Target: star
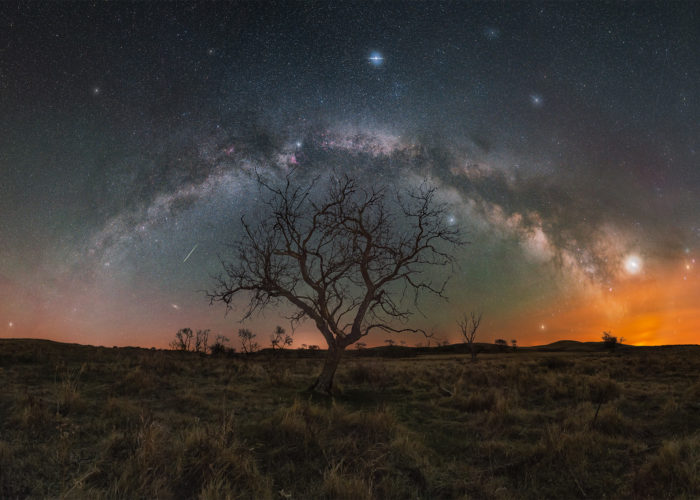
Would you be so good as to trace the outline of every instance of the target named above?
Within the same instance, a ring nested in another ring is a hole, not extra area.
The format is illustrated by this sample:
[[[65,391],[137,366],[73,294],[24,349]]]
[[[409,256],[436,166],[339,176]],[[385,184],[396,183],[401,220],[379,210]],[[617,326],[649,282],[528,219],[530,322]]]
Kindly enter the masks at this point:
[[[95,86],[92,90],[92,94],[96,96],[100,94],[101,93],[101,89],[99,87]]]
[[[533,107],[541,107],[543,104],[543,99],[541,95],[537,94],[531,94],[530,97],[530,101]]]
[[[484,28],[483,33],[484,37],[488,39],[489,40],[495,40],[499,38],[500,36],[500,30],[497,28],[492,26],[488,26]]]
[[[625,259],[623,265],[625,270],[628,274],[635,275],[639,273],[642,269],[642,260],[638,255],[634,254],[629,254]]]
[[[8,324],[8,325],[11,329],[14,325],[14,324],[11,320]]]
[[[384,57],[378,52],[375,51],[370,54],[369,61],[373,66],[377,67],[382,65],[384,61]]]

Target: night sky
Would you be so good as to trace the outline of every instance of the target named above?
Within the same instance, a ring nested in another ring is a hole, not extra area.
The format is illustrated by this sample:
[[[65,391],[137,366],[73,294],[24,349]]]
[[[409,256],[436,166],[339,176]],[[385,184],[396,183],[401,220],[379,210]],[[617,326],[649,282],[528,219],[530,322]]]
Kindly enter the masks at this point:
[[[564,339],[599,340],[604,329],[635,344],[696,343],[700,337],[700,114],[700,5],[696,2],[620,3],[336,3],[115,3],[0,3],[0,336],[44,338],[98,345],[166,346],[180,327],[205,328],[232,338],[242,325],[255,331],[263,344],[277,323],[288,328],[283,308],[239,323],[242,309],[225,316],[223,306],[210,306],[204,292],[240,233],[239,216],[256,212],[260,196],[251,178],[255,170],[281,178],[292,169],[300,180],[318,174],[350,174],[373,184],[392,183],[403,189],[428,178],[451,205],[450,222],[459,225],[469,243],[457,251],[458,266],[447,288],[448,302],[428,298],[411,324],[435,331],[437,337],[458,341],[456,321],[463,312],[481,310],[485,316],[477,340],[516,339],[522,346]],[[309,322],[297,328],[295,345],[324,343]],[[424,339],[404,336],[409,346]],[[387,334],[369,340],[381,344]]]

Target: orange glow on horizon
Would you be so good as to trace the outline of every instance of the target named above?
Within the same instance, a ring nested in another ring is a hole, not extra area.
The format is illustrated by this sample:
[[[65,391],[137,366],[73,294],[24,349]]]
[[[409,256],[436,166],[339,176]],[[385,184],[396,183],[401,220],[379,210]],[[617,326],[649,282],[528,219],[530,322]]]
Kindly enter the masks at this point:
[[[508,314],[486,313],[476,341],[491,343],[497,338],[514,339],[522,346],[548,344],[559,340],[600,341],[603,332],[608,331],[632,345],[700,344],[700,281],[693,259],[662,266],[646,265],[640,273],[623,276],[617,284],[609,286],[582,284],[577,291],[562,295],[545,305]],[[237,328],[246,327],[258,335],[257,340],[261,346],[268,346],[270,333],[279,320],[269,319],[263,323],[253,322],[245,326],[221,315],[221,310],[211,309],[200,313],[174,308],[168,303],[167,314],[125,324],[115,316],[105,318],[98,327],[79,314],[63,316],[58,309],[46,311],[35,307],[7,318],[0,328],[0,336],[8,338],[41,338],[70,343],[167,348],[179,327],[211,328],[211,342],[220,334],[226,335],[234,348],[239,346]],[[311,324],[303,324],[294,333],[293,350],[305,344],[326,348],[324,340]],[[402,340],[409,346],[427,343],[422,335],[389,335],[377,333],[361,341],[369,347],[385,345],[384,338],[391,337],[399,346]],[[451,344],[462,341],[455,323],[446,317],[434,319],[437,323],[435,340],[448,340]]]
[[[626,344],[641,345],[694,344],[700,342],[700,306],[697,301],[700,296],[700,281],[685,264],[681,270],[671,271],[660,269],[649,275],[632,277],[611,288],[606,289],[591,286],[573,297],[562,298],[543,311],[539,311],[528,326],[523,327],[522,317],[501,325],[504,331],[519,332],[523,338],[522,345],[534,345],[550,343],[557,340],[600,341],[603,331],[609,331],[613,336],[623,337]]]

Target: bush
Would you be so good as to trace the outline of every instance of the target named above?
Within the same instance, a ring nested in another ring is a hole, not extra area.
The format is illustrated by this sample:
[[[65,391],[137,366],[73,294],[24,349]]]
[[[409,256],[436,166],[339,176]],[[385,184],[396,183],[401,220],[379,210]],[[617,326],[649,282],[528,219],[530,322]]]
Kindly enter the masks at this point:
[[[664,442],[656,455],[651,457],[640,469],[635,480],[635,492],[639,497],[648,498],[696,498],[700,496],[700,433],[692,436]]]
[[[615,335],[614,337],[610,332],[603,332],[603,334],[602,338],[604,346],[609,349],[615,349],[618,343],[618,339]]]

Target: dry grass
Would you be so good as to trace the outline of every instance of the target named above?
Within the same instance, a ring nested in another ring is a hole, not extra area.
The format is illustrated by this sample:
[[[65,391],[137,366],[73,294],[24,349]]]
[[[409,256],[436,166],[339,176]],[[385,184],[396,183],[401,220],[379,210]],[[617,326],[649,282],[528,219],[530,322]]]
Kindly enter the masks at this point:
[[[700,498],[700,350],[691,348],[636,349],[612,353],[549,353],[527,352],[482,355],[475,365],[462,355],[429,355],[400,359],[345,358],[336,377],[342,393],[332,400],[314,398],[304,391],[321,365],[316,359],[282,359],[273,367],[265,360],[227,359],[139,349],[108,349],[30,341],[2,340],[0,348],[0,497],[269,499],[476,498]]]

